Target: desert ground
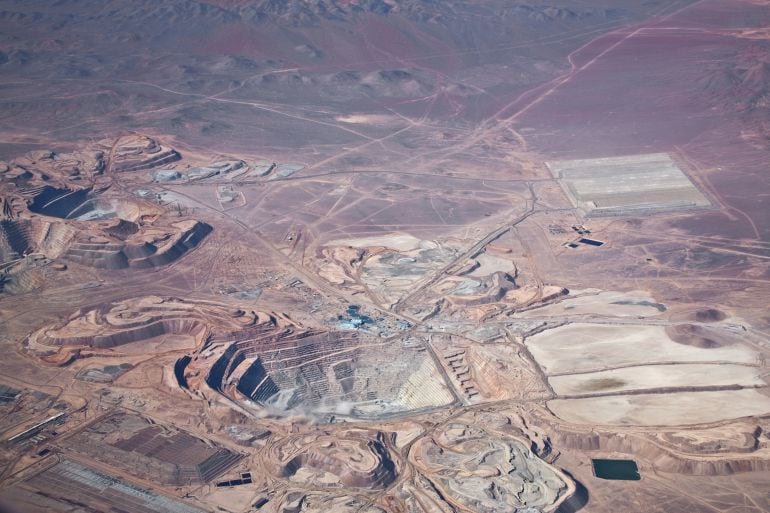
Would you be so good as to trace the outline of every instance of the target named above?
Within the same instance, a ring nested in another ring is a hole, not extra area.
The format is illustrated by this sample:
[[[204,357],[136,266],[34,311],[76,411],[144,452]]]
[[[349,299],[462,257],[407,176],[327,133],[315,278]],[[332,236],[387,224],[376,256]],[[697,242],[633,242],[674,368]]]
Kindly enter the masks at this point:
[[[12,513],[202,513],[563,513],[666,512],[758,513],[770,511],[770,314],[770,181],[770,4],[762,0],[446,0],[297,0],[83,1],[0,0],[0,451],[0,511]]]

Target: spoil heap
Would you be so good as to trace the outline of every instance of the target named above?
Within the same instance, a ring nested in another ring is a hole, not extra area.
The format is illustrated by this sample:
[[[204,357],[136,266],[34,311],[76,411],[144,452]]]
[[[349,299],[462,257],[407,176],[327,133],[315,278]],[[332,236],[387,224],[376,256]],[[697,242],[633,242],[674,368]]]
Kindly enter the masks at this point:
[[[352,431],[338,435],[306,436],[301,439],[285,439],[282,444],[270,447],[270,461],[274,462],[273,473],[305,486],[322,487],[345,487],[377,490],[384,489],[396,479],[397,475],[396,465],[389,450],[383,433],[370,433],[363,431]]]
[[[131,299],[86,311],[78,311],[62,324],[45,327],[31,334],[25,341],[28,350],[53,363],[65,363],[81,354],[86,355],[89,350],[105,350],[119,353],[120,346],[165,335],[185,335],[193,338],[195,347],[205,343],[216,329],[218,333],[238,333],[264,325],[272,325],[275,319],[267,314],[232,309],[215,303],[149,296]]]
[[[136,134],[120,138],[115,145],[112,161],[112,172],[123,172],[149,169],[180,160],[180,154],[172,148],[164,146],[154,139],[140,134]]]
[[[529,448],[516,439],[474,426],[454,422],[445,426],[431,438],[422,438],[416,443],[412,453],[415,464],[426,472],[437,476],[437,486],[443,495],[471,510],[483,513],[511,512],[554,509],[568,495],[569,487],[567,478],[533,454]]]

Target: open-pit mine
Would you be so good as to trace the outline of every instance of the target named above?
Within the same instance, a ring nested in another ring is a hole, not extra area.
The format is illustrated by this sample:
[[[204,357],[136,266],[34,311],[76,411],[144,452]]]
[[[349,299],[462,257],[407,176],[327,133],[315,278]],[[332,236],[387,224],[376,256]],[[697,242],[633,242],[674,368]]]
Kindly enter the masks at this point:
[[[770,511],[770,182],[770,3],[763,0],[82,0],[73,2],[0,1],[0,513],[762,513]]]

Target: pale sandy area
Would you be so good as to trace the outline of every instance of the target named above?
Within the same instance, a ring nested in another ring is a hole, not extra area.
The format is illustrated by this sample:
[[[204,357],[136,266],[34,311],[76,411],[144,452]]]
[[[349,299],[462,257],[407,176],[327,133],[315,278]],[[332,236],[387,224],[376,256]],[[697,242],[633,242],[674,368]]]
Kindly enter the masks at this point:
[[[360,248],[367,247],[384,247],[400,251],[411,251],[419,248],[421,240],[409,234],[401,233],[396,233],[384,235],[358,238],[342,239],[331,241],[325,244],[327,246],[348,246]]]
[[[335,121],[352,124],[368,124],[385,125],[390,124],[398,120],[395,116],[380,114],[350,114],[348,115],[335,117]]]
[[[598,424],[655,426],[659,425],[666,426],[707,423],[747,416],[770,414],[770,398],[754,389],[730,391],[688,392],[669,394],[651,394],[552,400],[546,404],[555,415],[567,422],[592,425]]]
[[[620,366],[667,362],[709,362],[754,363],[758,360],[754,350],[739,344],[735,344],[713,348],[700,348],[674,342],[667,335],[663,326],[647,325],[604,325],[575,323],[545,331],[529,338],[526,343],[533,356],[547,374],[605,370]]]
[[[479,263],[479,267],[469,274],[470,276],[479,277],[487,276],[496,272],[510,273],[515,272],[515,267],[514,263],[511,259],[492,255],[487,253],[483,253],[475,259]]]
[[[571,291],[570,295],[559,302],[550,304],[523,312],[518,316],[525,317],[555,316],[590,315],[621,317],[647,317],[661,314],[660,304],[653,298],[642,292],[630,292],[626,293],[613,291],[607,291],[593,294],[580,291]]]
[[[556,393],[560,395],[593,394],[601,394],[609,392],[650,389],[665,387],[672,387],[733,385],[752,386],[766,384],[760,377],[758,368],[743,365],[721,364],[678,364],[676,365],[653,365],[625,368],[599,372],[551,377],[549,382]]]

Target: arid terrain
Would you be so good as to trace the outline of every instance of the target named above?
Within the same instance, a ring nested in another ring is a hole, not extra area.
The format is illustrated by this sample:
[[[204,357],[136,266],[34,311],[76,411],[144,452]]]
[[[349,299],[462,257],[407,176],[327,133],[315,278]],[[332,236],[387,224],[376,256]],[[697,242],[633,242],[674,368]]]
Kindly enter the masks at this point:
[[[763,0],[77,0],[0,0],[0,439],[0,512],[5,513],[511,513],[757,513],[770,511],[770,126],[770,2]]]

